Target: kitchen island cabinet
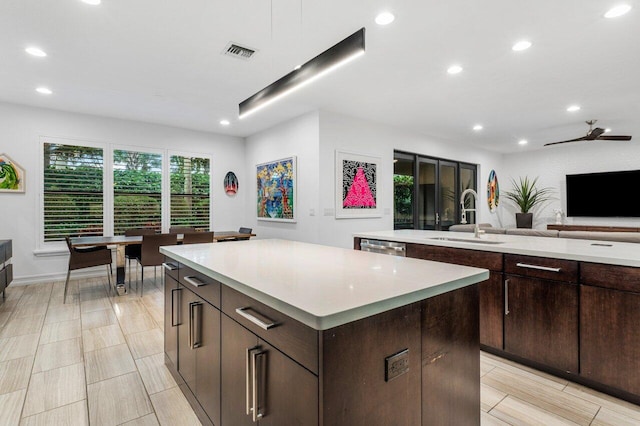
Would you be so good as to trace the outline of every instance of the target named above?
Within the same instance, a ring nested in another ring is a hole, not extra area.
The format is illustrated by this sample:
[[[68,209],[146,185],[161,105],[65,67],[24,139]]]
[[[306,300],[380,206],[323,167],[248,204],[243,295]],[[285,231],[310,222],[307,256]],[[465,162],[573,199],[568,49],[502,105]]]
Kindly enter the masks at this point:
[[[220,329],[220,421],[203,415],[205,403],[195,390],[189,400],[204,424],[239,425],[257,424],[266,425],[401,425],[480,424],[478,284],[488,278],[488,271],[484,269],[415,260],[282,240],[257,240],[246,242],[163,247],[160,251],[182,270],[193,270],[211,281],[198,289],[204,303],[209,302],[201,290],[211,286],[220,286],[220,323],[206,322],[202,326]],[[179,379],[184,352],[190,349],[178,344],[177,369],[167,351],[164,362]],[[178,342],[187,329],[178,326]],[[281,268],[281,258],[288,259],[288,268]],[[178,286],[184,286],[179,272]]]

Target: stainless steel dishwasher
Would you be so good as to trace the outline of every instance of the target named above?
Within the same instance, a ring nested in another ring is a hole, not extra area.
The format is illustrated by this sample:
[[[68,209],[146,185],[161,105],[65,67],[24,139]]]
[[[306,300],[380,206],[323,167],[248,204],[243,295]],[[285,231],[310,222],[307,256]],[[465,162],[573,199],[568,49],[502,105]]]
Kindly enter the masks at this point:
[[[386,241],[365,239],[361,239],[360,243],[360,247],[361,251],[365,251],[385,254],[406,257],[406,245],[405,243]]]

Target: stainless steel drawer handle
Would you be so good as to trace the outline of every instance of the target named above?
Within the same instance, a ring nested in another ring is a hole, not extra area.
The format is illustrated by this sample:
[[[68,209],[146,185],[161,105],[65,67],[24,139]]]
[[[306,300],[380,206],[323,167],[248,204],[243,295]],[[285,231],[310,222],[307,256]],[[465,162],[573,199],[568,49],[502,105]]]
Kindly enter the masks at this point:
[[[161,264],[166,270],[173,271],[178,269],[178,265],[175,264],[170,262],[165,262]]]
[[[201,335],[202,337],[201,327],[202,315],[201,311],[203,306],[201,302],[191,302],[189,305],[190,311],[189,334],[189,343],[191,349],[196,349],[202,346]]]
[[[530,269],[540,270],[544,271],[555,272],[561,272],[561,268],[549,267],[544,266],[527,264],[523,263],[517,263],[516,266],[519,267]]]
[[[266,356],[266,352],[261,350],[257,350],[252,353],[253,384],[253,398],[252,403],[253,407],[252,414],[252,419],[254,423],[263,417],[263,414],[261,408],[261,397],[259,393],[261,389],[261,385],[260,381],[262,377],[262,368],[258,358],[264,356]]]
[[[246,319],[257,325],[261,328],[265,330],[269,330],[277,325],[277,323],[267,318],[267,322],[263,321],[255,316],[245,312],[252,309],[249,307],[243,307],[241,308],[236,308],[236,313],[240,315]]]
[[[196,287],[205,286],[207,283],[199,279],[198,277],[194,276],[186,276],[182,279],[184,279],[184,281]]]
[[[181,288],[171,289],[171,326],[173,327],[181,325],[175,318],[180,318],[180,311],[179,313],[180,305],[180,297],[182,289]],[[177,303],[176,300],[176,295],[177,297]]]
[[[258,356],[265,354],[267,353],[258,346],[246,349],[246,376],[246,415],[251,416],[254,423],[264,415],[260,411],[260,399],[259,395],[260,385],[259,381],[262,374],[262,369],[259,370]]]
[[[505,316],[509,314],[510,313],[509,308],[509,279],[508,279],[504,282],[505,302]]]

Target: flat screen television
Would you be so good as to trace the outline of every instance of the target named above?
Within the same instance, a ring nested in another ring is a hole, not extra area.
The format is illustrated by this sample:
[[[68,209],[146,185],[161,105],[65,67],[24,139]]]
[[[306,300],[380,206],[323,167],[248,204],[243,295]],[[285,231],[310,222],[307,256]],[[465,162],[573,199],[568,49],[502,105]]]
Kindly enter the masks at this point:
[[[637,206],[638,187],[640,186],[640,170],[632,170],[628,171],[619,171],[595,173],[566,175],[567,216],[572,217],[640,217],[640,210]]]

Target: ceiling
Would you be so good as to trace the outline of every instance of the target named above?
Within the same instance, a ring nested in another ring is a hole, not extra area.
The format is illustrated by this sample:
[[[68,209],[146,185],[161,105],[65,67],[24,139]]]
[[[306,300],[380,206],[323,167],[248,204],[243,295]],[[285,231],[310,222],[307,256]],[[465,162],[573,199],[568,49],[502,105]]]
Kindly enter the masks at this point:
[[[634,144],[640,137],[640,4],[635,0],[622,0],[635,7],[621,18],[605,19],[602,15],[619,0],[448,1],[400,0],[225,0],[103,0],[100,6],[90,6],[78,0],[1,0],[0,5],[0,101],[176,126],[245,137],[317,108],[390,125],[412,133],[505,153],[541,148],[544,143],[584,136],[588,128],[584,120],[598,119],[598,126],[613,128],[612,134],[634,135],[632,142],[580,142],[572,144]],[[243,120],[238,120],[238,103],[362,27],[366,28],[366,55]],[[251,60],[243,60],[221,54],[230,41],[258,50]],[[382,10],[391,10],[397,19],[386,27],[375,24],[374,17]],[[23,49],[34,44],[48,53],[46,58],[29,57]],[[533,42],[530,50],[513,52],[511,46],[523,38]],[[455,62],[465,67],[462,73],[450,76],[445,70]],[[46,97],[34,91],[39,86],[49,87],[54,93]],[[565,110],[574,103],[582,108],[573,114]],[[485,127],[481,132],[471,130],[479,122]],[[230,126],[219,125],[221,118],[230,120]],[[516,143],[523,138],[530,142],[525,147]]]

